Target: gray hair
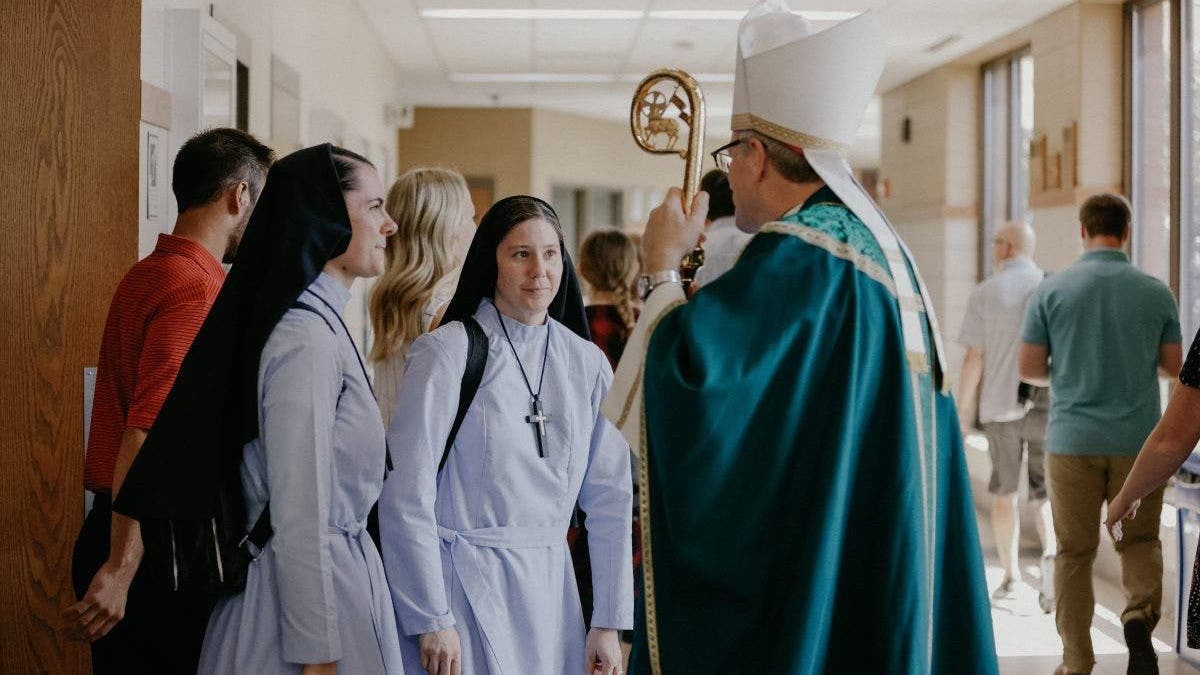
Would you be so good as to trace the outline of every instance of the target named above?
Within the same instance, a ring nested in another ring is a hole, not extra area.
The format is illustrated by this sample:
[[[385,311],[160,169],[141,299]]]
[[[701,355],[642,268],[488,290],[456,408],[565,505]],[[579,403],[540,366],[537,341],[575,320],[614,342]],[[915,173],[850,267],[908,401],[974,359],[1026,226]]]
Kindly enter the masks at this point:
[[[770,163],[781,176],[789,181],[797,183],[808,183],[819,182],[823,180],[812,167],[802,152],[796,150],[760,132],[753,130],[747,130],[739,138],[744,139],[755,138],[761,142]]]
[[[1011,244],[1020,254],[1032,256],[1036,245],[1036,234],[1029,224],[1022,222],[1010,222],[996,232],[996,236]]]

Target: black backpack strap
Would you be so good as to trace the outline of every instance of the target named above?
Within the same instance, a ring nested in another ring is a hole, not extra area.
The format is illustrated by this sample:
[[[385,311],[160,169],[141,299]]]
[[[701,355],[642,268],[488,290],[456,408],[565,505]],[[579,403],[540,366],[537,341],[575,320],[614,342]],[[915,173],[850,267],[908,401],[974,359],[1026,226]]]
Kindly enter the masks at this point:
[[[270,504],[268,500],[254,525],[239,543],[239,548],[244,548],[247,543],[255,545],[256,551],[252,552],[246,549],[247,554],[252,558],[257,558],[265,548],[266,544],[273,534],[273,530],[270,519]]]
[[[443,454],[437,470],[440,472],[447,461],[455,439],[467,412],[479,388],[486,365],[488,354],[488,343],[486,335],[477,321],[472,316],[462,320],[468,340],[467,358],[461,383],[458,409],[447,438]]]
[[[349,330],[337,310],[318,294],[310,291],[320,301],[327,306],[341,325],[346,336],[349,340],[371,395],[377,400],[370,378],[358,348],[350,334]],[[336,335],[337,331],[325,316],[313,307],[299,300],[295,300],[291,307],[312,312],[320,316]],[[390,451],[385,442],[385,478],[394,468]],[[343,379],[343,393],[346,385]]]

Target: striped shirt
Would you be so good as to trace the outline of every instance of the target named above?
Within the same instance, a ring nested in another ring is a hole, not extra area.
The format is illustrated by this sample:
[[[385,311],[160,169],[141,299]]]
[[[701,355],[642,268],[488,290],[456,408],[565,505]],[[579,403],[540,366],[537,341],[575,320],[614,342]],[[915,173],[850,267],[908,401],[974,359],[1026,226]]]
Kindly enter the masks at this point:
[[[191,239],[160,233],[155,250],[133,266],[121,281],[111,302],[102,339],[84,473],[84,485],[88,490],[111,493],[115,464],[124,431],[129,427],[149,431],[174,382],[182,361],[214,301],[225,278],[224,267],[202,246]]]

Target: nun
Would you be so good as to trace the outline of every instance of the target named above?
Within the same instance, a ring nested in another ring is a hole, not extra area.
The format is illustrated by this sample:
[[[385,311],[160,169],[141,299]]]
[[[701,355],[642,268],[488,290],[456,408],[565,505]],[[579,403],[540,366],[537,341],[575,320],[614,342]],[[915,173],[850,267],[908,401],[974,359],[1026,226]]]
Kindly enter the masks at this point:
[[[188,505],[208,501],[200,487],[226,463],[240,479],[247,533],[256,533],[265,522],[269,536],[247,570],[243,592],[219,600],[207,624],[198,673],[315,674],[338,672],[373,675],[402,672],[395,617],[379,553],[363,526],[381,490],[388,464],[384,430],[366,370],[342,317],[356,279],[379,275],[385,266],[384,247],[397,228],[383,207],[383,188],[376,169],[362,156],[327,144],[300,150],[274,163],[248,227],[237,261],[183,365],[179,377],[133,469],[125,506],[132,513],[186,513]]]
[[[583,302],[556,214],[548,204],[531,196],[513,196],[496,203],[484,216],[468,252],[459,284],[440,328],[415,340],[407,357],[388,436],[398,469],[385,484],[379,507],[384,562],[392,592],[407,673],[492,675],[620,673],[619,631],[632,627],[634,598],[631,553],[632,492],[628,444],[599,410],[613,377],[606,357],[588,338]],[[594,607],[587,634],[565,535],[576,504],[586,513],[593,574]],[[447,444],[457,409],[470,346],[464,322],[473,318],[486,337],[487,357],[480,384],[447,451]]]

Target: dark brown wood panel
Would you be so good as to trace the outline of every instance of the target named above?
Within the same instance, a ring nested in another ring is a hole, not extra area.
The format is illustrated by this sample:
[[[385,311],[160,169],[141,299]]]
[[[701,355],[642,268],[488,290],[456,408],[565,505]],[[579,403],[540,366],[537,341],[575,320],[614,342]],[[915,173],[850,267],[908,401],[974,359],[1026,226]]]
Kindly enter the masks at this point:
[[[0,519],[0,673],[86,673],[87,649],[61,636],[59,613],[72,599],[70,564],[72,547],[82,519],[82,369],[95,364],[109,297],[137,253],[138,131],[140,88],[140,3],[117,0],[17,0],[0,2],[0,71],[5,74],[0,90],[0,316]]]

